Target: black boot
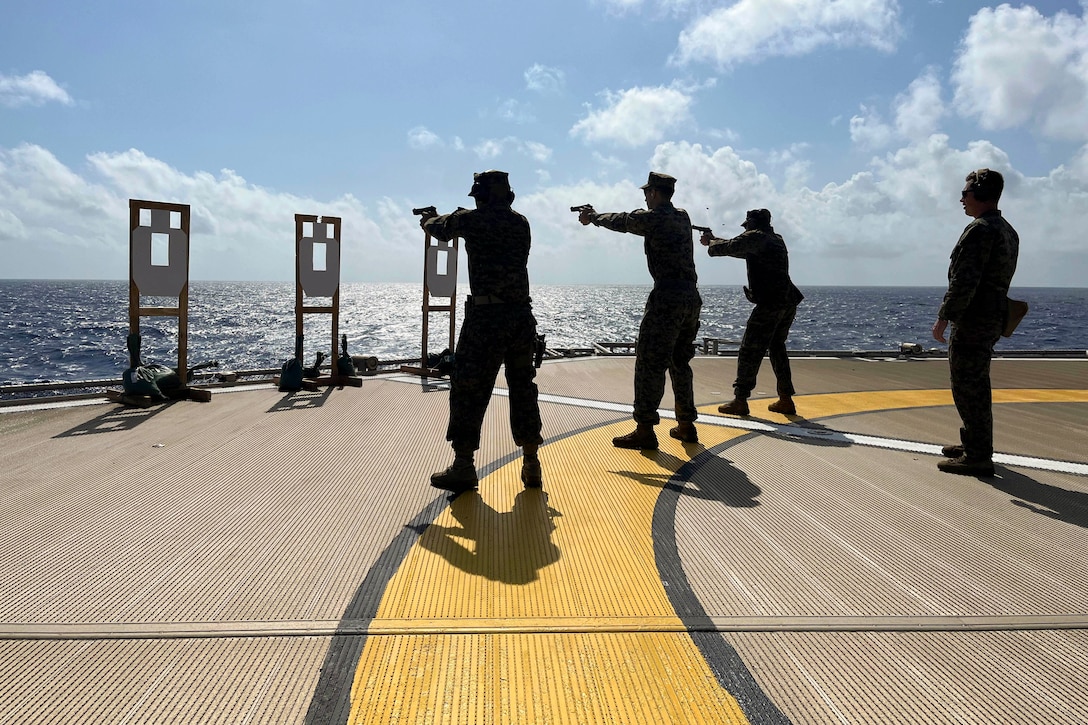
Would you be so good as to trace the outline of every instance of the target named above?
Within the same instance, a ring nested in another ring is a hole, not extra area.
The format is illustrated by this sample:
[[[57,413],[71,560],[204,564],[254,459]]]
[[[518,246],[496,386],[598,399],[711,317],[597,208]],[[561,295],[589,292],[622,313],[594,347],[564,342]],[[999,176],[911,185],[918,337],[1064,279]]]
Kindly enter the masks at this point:
[[[957,458],[945,460],[938,462],[937,466],[940,471],[953,474],[972,476],[992,477],[996,474],[992,460],[982,459],[971,459],[964,455]]]
[[[638,423],[636,429],[631,433],[626,435],[613,438],[613,445],[618,448],[631,449],[653,450],[658,448],[658,441],[652,425],[648,423]]]
[[[778,400],[768,405],[768,411],[786,415],[796,415],[796,408],[791,396],[787,396],[780,395]]]
[[[748,416],[750,411],[748,403],[745,398],[735,397],[733,400],[726,404],[719,406],[718,411],[724,414],[743,416]]]
[[[457,454],[452,464],[445,470],[431,475],[431,486],[455,493],[460,493],[477,488],[478,478],[472,455]]]
[[[530,489],[537,489],[542,488],[542,471],[540,461],[538,455],[538,445],[527,445],[523,447],[523,461],[521,473],[521,479],[525,488]]]
[[[670,436],[683,442],[688,443],[698,443],[698,436],[697,431],[694,425],[691,421],[680,421],[677,426],[671,428],[669,432]]]

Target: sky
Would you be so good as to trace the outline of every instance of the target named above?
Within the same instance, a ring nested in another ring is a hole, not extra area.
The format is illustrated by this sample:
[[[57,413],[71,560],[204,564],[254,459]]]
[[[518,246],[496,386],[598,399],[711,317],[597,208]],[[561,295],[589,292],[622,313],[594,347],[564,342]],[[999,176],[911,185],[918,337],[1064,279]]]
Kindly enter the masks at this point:
[[[747,208],[767,208],[789,248],[794,282],[804,285],[946,285],[949,253],[967,222],[958,198],[966,173],[981,166],[1001,171],[1007,182],[1000,208],[1021,235],[1021,254],[1014,286],[1088,286],[1088,13],[1077,0],[1003,4],[958,0],[512,0],[359,2],[355,0],[215,0],[124,2],[7,0],[0,25],[0,278],[127,279],[129,198],[191,205],[191,280],[294,280],[294,214],[341,216],[343,282],[422,282],[424,239],[411,208],[435,204],[441,214],[465,205],[474,172],[497,168],[509,172],[517,209],[532,223],[531,282],[538,284],[649,284],[640,237],[579,225],[569,206],[590,203],[600,212],[638,209],[649,170],[678,178],[674,203],[724,239],[738,234]],[[700,284],[735,285],[746,279],[743,261],[711,257],[695,245]]]

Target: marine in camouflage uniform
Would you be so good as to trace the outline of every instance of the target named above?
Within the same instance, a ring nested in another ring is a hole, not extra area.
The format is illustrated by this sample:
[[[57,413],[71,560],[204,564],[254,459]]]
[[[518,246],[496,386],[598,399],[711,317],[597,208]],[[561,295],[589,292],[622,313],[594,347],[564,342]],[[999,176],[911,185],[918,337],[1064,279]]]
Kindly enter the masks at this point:
[[[779,399],[768,406],[769,411],[795,415],[796,410],[792,397],[795,393],[786,342],[798,305],[804,298],[790,278],[788,252],[783,239],[771,226],[771,213],[765,209],[749,210],[742,225],[746,231],[730,240],[715,238],[705,231],[700,241],[708,248],[709,256],[729,256],[746,260],[748,284],[744,289],[746,296],[755,306],[748,320],[739,350],[733,401],[718,407],[723,414],[749,415],[747,400],[756,384],[757,376],[763,357],[769,354]]]
[[[676,208],[672,203],[676,178],[652,171],[643,189],[647,207],[629,212],[599,214],[590,209],[582,211],[579,218],[583,224],[592,224],[615,231],[635,234],[644,237],[644,249],[654,286],[647,300],[637,339],[634,378],[634,416],[636,431],[613,439],[613,444],[620,448],[657,449],[658,443],[653,427],[660,421],[658,409],[664,393],[666,370],[670,376],[678,425],[670,430],[671,436],[685,442],[697,442],[698,436],[693,422],[697,419],[690,362],[695,353],[695,340],[699,327],[702,301],[698,291],[690,218],[685,210]]]
[[[454,464],[431,477],[433,486],[457,493],[475,487],[478,483],[473,454],[479,447],[483,422],[500,366],[504,365],[509,394],[511,432],[515,443],[523,449],[522,481],[528,489],[542,486],[538,449],[542,429],[535,378],[536,322],[532,312],[527,265],[531,242],[530,226],[526,218],[510,208],[514,198],[506,172],[492,170],[474,174],[474,183],[469,195],[475,198],[477,209],[459,209],[451,214],[421,218],[421,225],[431,236],[444,242],[460,236],[467,254],[470,294],[455,350],[451,378],[449,423],[446,436],[455,451]]]
[[[933,338],[944,343],[947,324],[952,325],[948,354],[952,395],[962,423],[960,431],[961,445],[946,445],[942,451],[949,458],[937,464],[941,471],[967,475],[993,475],[993,427],[990,367],[994,347],[1003,330],[1008,308],[1007,294],[1017,265],[1019,241],[1016,231],[1002,216],[998,204],[1003,188],[1003,178],[999,172],[983,168],[969,173],[960,197],[965,213],[975,219],[963,231],[952,252],[948,275],[949,284],[933,328]]]

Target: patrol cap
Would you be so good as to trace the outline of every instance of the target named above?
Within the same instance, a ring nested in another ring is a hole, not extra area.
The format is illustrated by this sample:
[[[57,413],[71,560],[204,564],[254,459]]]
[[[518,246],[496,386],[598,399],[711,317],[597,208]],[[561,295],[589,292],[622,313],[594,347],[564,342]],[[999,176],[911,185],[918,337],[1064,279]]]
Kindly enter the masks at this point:
[[[1003,176],[997,171],[986,168],[980,168],[968,174],[966,180],[970,185],[970,190],[975,192],[975,197],[980,201],[995,201],[999,199],[1003,190],[1004,184]]]
[[[482,190],[498,186],[508,191],[510,190],[508,176],[507,172],[492,169],[481,172],[474,173],[474,180],[473,185],[468,195],[473,197]]]
[[[771,213],[766,209],[755,209],[747,211],[745,221],[740,226],[760,228],[769,226],[771,221]]]
[[[641,189],[658,188],[670,191],[674,191],[676,181],[675,177],[666,174],[655,172],[650,172],[647,183],[640,187]]]

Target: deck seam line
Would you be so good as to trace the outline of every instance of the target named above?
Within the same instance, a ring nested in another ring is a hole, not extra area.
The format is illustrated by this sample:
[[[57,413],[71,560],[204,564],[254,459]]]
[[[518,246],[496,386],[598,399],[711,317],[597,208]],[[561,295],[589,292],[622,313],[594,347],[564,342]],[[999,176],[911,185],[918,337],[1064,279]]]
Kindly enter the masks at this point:
[[[305,620],[246,622],[63,624],[8,624],[0,626],[0,641],[49,640],[109,640],[301,637],[490,634],[645,634],[692,632],[871,632],[942,632],[1043,631],[1088,629],[1088,614],[1065,615],[923,616],[898,615],[882,616],[779,616],[699,617],[697,623],[671,617],[629,618],[552,618],[534,623],[519,623],[515,620],[423,620]]]

